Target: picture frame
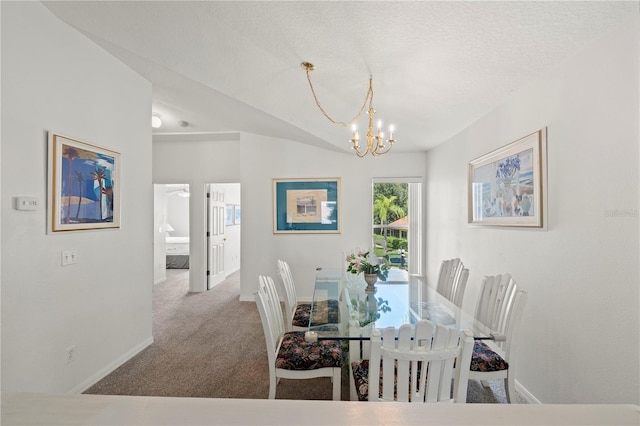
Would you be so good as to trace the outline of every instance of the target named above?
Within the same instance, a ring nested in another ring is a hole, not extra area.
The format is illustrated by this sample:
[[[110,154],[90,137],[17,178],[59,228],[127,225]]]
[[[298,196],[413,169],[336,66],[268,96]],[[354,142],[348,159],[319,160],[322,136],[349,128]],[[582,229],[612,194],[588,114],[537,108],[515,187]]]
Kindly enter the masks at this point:
[[[228,204],[224,207],[226,207],[225,218],[225,225],[227,226],[240,225],[241,210],[239,205]]]
[[[48,229],[49,233],[116,228],[120,228],[120,213],[121,209],[120,194],[120,177],[121,155],[115,151],[50,131],[48,137]]]
[[[541,129],[473,160],[468,163],[468,223],[476,225],[540,228],[544,227],[544,209],[546,202],[546,129]]]
[[[273,234],[312,233],[341,233],[340,178],[287,178],[285,179],[273,179]]]
[[[233,221],[234,225],[239,225],[241,221],[241,206],[239,205],[234,205],[234,216]]]
[[[225,206],[225,226],[232,226],[234,223],[234,205],[228,204],[226,205]]]

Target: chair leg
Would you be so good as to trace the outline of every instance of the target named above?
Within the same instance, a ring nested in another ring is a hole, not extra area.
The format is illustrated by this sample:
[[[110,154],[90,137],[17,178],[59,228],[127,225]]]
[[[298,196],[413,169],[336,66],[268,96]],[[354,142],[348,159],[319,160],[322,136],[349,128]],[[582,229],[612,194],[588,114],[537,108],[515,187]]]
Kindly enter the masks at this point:
[[[349,365],[348,377],[350,385],[350,400],[353,401],[357,401],[358,399],[356,390],[355,386],[355,382],[351,365]]]
[[[268,398],[271,399],[275,399],[276,391],[276,387],[280,379],[274,375],[270,375],[269,390],[269,394]]]
[[[515,389],[515,382],[513,376],[510,374],[506,375],[508,376],[504,380],[505,391],[506,397],[508,403],[516,403],[517,399]]]
[[[454,402],[459,403],[466,403],[466,399],[468,390],[468,383],[469,379],[462,378],[458,379],[458,383],[454,382]]]
[[[340,401],[341,399],[341,381],[342,369],[339,367],[335,367],[337,368],[333,368],[333,378],[332,376],[333,387],[332,391],[333,395],[333,400],[336,401]]]

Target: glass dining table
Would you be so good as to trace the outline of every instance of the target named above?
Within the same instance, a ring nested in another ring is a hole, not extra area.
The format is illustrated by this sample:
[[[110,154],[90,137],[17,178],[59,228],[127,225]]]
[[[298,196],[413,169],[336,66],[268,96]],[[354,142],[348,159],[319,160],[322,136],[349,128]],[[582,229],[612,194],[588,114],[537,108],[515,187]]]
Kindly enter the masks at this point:
[[[389,271],[389,275],[385,281],[378,280],[372,293],[365,290],[366,284],[362,278],[335,268],[317,268],[316,274],[309,327],[305,335],[306,340],[310,342],[321,340],[341,340],[348,351],[349,378],[353,375],[351,368],[357,360],[370,359],[371,336],[374,329],[383,329],[392,325],[396,329],[405,324],[415,324],[419,321],[425,319],[437,324],[471,332],[476,340],[495,339],[475,321],[473,316],[466,313],[432,288],[425,285],[424,278],[410,275],[404,270],[393,268]],[[462,391],[465,396],[469,369],[461,369],[460,384]],[[358,400],[353,380],[350,379],[350,400]],[[471,362],[471,351],[467,362]]]
[[[404,324],[415,324],[418,320],[427,319],[437,324],[470,330],[480,339],[487,338],[481,336],[473,317],[438,293],[432,288],[425,285],[422,277],[413,276],[398,268],[391,268],[386,281],[378,280],[375,292],[365,291],[366,284],[361,277],[343,271],[337,268],[317,268],[316,273],[309,327],[307,334],[307,340],[326,339],[359,340],[368,340],[373,328],[382,329],[389,326],[399,327]]]

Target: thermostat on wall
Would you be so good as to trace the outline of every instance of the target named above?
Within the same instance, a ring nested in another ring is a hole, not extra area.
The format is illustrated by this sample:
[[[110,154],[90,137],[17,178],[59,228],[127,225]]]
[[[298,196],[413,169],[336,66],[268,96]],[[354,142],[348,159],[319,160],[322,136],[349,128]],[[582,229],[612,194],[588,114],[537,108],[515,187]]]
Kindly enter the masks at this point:
[[[38,210],[39,206],[39,202],[38,198],[32,197],[17,197],[16,202],[16,210]]]

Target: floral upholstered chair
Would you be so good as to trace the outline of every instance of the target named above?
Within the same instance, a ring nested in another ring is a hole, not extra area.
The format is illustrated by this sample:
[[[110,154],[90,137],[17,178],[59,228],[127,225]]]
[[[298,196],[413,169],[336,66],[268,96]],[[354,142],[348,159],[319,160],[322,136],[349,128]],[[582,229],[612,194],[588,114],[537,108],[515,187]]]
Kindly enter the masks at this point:
[[[303,331],[308,329],[311,307],[311,303],[299,303],[297,300],[296,292],[292,274],[288,263],[282,260],[278,260],[278,272],[282,281],[284,292],[285,311],[287,319],[287,323],[286,325],[288,330],[294,330]]]
[[[434,324],[427,320],[421,320],[415,325],[414,332],[409,324],[402,325],[397,331],[394,327],[374,330],[371,339],[371,359],[352,362],[353,380],[360,401],[441,402],[466,402],[468,367],[473,345],[473,336],[469,331],[461,332],[456,329]]]
[[[278,260],[278,272],[282,281],[284,292],[284,298],[286,322],[287,331],[306,331],[309,326],[311,311],[311,303],[302,303],[298,302],[296,294],[295,285],[289,264],[286,261]],[[328,319],[327,323],[333,323],[338,322],[339,314],[339,305],[337,301],[328,301],[320,306],[316,306],[316,312],[321,311],[325,312]]]
[[[273,280],[267,276],[259,276],[258,291],[254,294],[263,326],[266,342],[270,377],[269,398],[274,399],[276,395],[276,388],[280,378],[293,379],[305,379],[321,377],[329,377],[332,381],[333,400],[341,400],[341,371],[343,364],[343,347],[340,342],[332,340],[324,340],[313,342],[306,342],[304,331],[296,331],[286,332],[280,303]]]
[[[518,289],[516,284],[509,274],[484,277],[475,316],[483,333],[492,336],[494,340],[476,341],[470,365],[469,379],[479,380],[483,381],[500,379],[504,380],[507,402],[516,402],[514,371],[514,338],[517,336],[515,332],[520,321],[527,296],[526,292]]]

